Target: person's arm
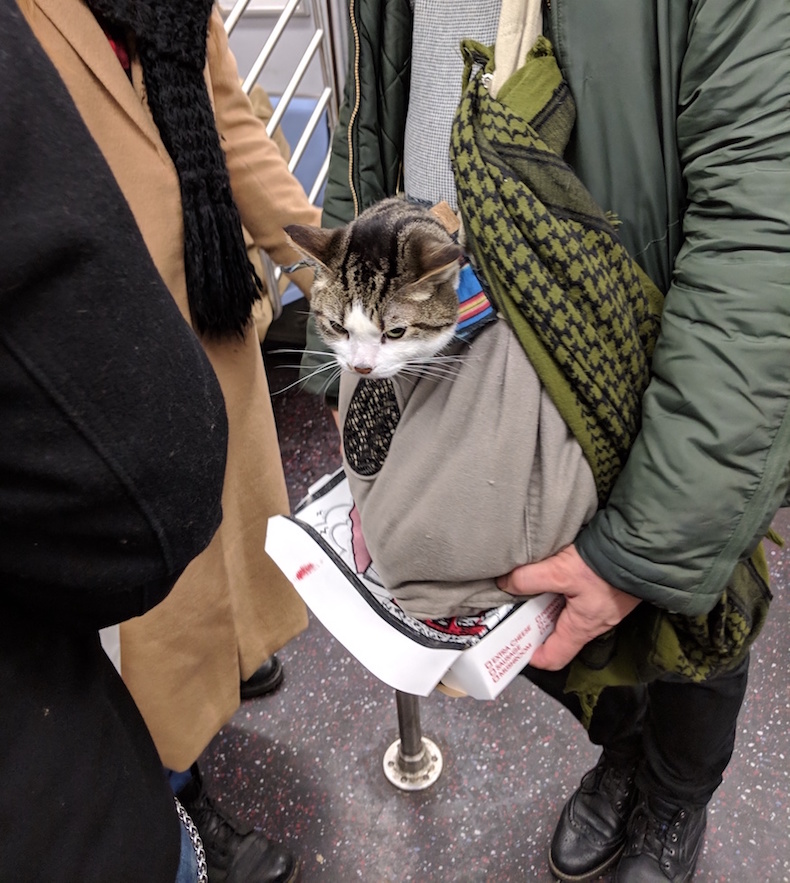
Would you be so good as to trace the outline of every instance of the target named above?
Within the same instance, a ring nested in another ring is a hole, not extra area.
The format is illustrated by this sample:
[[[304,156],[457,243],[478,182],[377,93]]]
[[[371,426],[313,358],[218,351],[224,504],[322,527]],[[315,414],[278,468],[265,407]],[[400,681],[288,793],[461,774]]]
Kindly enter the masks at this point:
[[[300,183],[288,167],[277,145],[266,133],[265,126],[255,113],[240,84],[236,62],[230,50],[219,12],[215,9],[211,17],[208,41],[208,60],[217,125],[225,155],[234,198],[244,224],[258,247],[263,248],[278,265],[289,266],[299,262],[302,256],[290,243],[283,229],[288,224],[320,225],[322,211],[311,204]],[[305,294],[309,295],[313,274],[311,269],[302,269],[291,274],[291,278]]]
[[[609,502],[579,538],[577,546],[584,560],[610,583],[668,609],[694,615],[708,611],[717,600],[737,561],[754,549],[783,500],[790,481],[790,223],[790,127],[787,120],[790,95],[790,24],[784,2],[697,2],[691,21],[679,96],[678,143],[689,203],[683,222],[684,244],[676,262],[653,364],[653,379],[644,398],[643,428]]]
[[[4,608],[32,622],[56,622],[58,630],[92,630],[142,614],[164,598],[188,564],[207,547],[221,522],[228,431],[224,399],[214,369],[156,268],[128,204],[59,75],[17,13],[2,6],[3,27],[14,33],[0,51],[0,98],[4,123],[0,128],[0,388],[0,583]]]
[[[790,484],[790,207],[790,129],[787,110],[790,99],[790,59],[786,5],[782,2],[700,2],[693,5],[679,97],[678,144],[689,201],[683,224],[684,241],[667,298],[653,366],[653,379],[644,397],[643,427],[609,500],[568,550],[545,562],[519,569],[502,581],[508,591],[527,594],[554,589],[567,595],[569,601],[558,628],[534,662],[554,668],[569,660],[586,641],[609,628],[628,604],[621,592],[691,616],[710,611],[738,560],[749,554],[764,535]]]

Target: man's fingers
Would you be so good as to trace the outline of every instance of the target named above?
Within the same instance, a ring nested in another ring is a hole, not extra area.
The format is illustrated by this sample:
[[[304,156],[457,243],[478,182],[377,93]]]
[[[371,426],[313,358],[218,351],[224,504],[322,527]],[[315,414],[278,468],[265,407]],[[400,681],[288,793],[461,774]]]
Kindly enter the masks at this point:
[[[553,651],[550,645],[547,649],[548,638],[547,642],[537,648],[530,659],[529,664],[535,668],[550,671],[558,671],[564,666],[555,664]]]
[[[581,648],[563,643],[562,639],[551,635],[544,644],[540,645],[534,652],[529,664],[537,668],[552,671],[558,671],[571,662]]]
[[[558,670],[570,662],[585,644],[618,623],[640,603],[639,599],[616,589],[595,573],[581,558],[572,544],[545,560],[518,567],[496,581],[499,588],[515,596],[528,596],[548,592],[565,595],[566,603],[557,621],[554,632],[534,654],[531,662],[537,669]]]
[[[541,646],[537,648],[529,663],[537,668],[554,671],[561,669],[571,661],[592,636],[582,632],[574,626],[573,621],[566,607],[561,613],[557,621],[554,631]]]
[[[546,592],[557,592],[556,569],[550,558],[542,561],[517,567],[509,573],[497,579],[497,586],[502,590],[514,595],[534,595]]]

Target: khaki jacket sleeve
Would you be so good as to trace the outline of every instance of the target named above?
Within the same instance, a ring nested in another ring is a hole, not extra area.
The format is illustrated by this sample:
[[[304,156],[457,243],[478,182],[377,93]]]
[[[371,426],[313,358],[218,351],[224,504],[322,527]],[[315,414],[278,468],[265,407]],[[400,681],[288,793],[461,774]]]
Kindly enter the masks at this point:
[[[322,212],[310,203],[299,181],[290,171],[277,145],[266,133],[265,125],[256,116],[249,100],[240,85],[237,64],[231,52],[219,12],[215,8],[210,21],[208,44],[208,68],[218,130],[225,153],[233,194],[244,224],[258,247],[263,248],[275,263],[286,266],[298,262],[302,256],[290,244],[283,227],[289,224],[305,224],[320,226]],[[292,275],[293,280],[307,295],[312,279],[312,270],[302,270]]]

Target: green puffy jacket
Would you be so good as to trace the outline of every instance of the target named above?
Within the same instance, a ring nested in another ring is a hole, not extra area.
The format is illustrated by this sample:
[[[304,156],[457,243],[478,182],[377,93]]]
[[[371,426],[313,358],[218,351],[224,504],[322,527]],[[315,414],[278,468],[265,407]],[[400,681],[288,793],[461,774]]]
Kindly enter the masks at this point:
[[[577,547],[589,566],[614,585],[666,609],[692,615],[709,611],[738,560],[748,555],[765,534],[778,507],[790,504],[790,8],[785,0],[596,0],[551,0],[544,24],[577,105],[577,124],[568,159],[600,205],[620,217],[623,243],[667,295],[651,383],[644,397],[643,427],[607,504],[577,538]],[[411,12],[409,0],[351,0],[350,66],[343,114],[335,136],[324,210],[325,226],[344,224],[371,203],[398,190],[405,113],[408,101]]]

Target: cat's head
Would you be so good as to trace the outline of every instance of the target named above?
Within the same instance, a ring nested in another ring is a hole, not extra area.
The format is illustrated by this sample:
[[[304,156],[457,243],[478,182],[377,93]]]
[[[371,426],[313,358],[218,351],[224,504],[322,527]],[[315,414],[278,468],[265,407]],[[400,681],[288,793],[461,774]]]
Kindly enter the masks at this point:
[[[458,313],[457,287],[461,251],[438,220],[425,209],[398,198],[387,199],[372,206],[344,228],[326,229],[295,225],[284,228],[297,247],[317,269],[310,302],[319,332],[337,356],[342,368],[377,379],[392,376],[405,367],[430,360],[452,340]]]

